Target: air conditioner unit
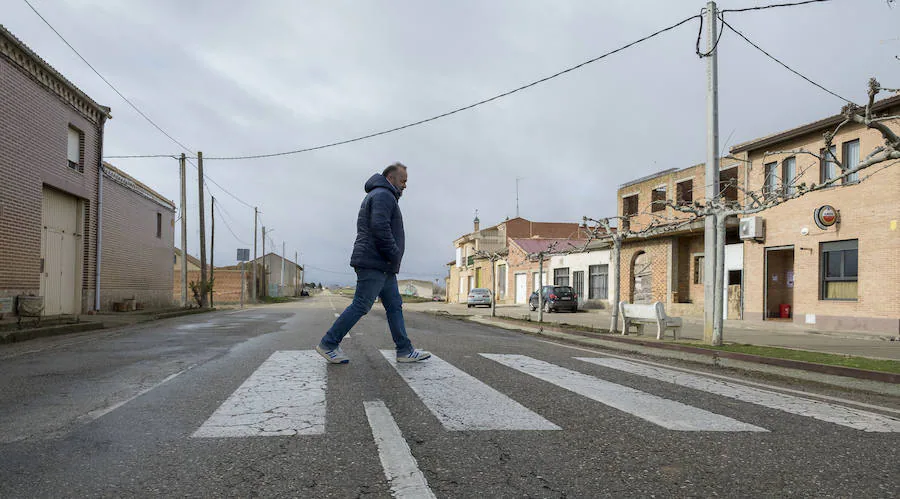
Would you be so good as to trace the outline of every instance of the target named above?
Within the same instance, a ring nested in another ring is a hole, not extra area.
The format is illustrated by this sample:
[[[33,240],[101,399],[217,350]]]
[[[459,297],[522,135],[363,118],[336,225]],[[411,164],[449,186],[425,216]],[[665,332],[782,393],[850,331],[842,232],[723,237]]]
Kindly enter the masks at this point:
[[[741,218],[739,222],[739,235],[742,240],[752,239],[755,240],[762,240],[765,236],[765,229],[764,218],[757,216],[752,216],[754,217]]]

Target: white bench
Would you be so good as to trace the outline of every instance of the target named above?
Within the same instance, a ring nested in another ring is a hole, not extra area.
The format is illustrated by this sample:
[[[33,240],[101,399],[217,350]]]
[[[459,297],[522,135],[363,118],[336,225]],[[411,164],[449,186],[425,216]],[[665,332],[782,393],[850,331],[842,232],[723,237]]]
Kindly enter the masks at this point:
[[[677,339],[678,332],[682,326],[682,319],[680,318],[667,316],[662,303],[657,301],[651,304],[631,304],[623,300],[619,305],[620,315],[622,319],[623,327],[622,334],[627,335],[633,325],[637,329],[637,334],[643,334],[643,326],[646,324],[656,324],[658,329],[657,334],[657,339],[662,339],[664,332],[668,329],[672,329],[673,333],[673,339]]]

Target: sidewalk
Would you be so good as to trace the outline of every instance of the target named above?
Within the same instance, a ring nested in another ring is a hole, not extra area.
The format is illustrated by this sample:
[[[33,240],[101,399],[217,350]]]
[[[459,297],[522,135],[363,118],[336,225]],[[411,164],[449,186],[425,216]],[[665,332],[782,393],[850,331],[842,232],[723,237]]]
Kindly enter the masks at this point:
[[[849,332],[835,332],[813,331],[793,323],[736,321],[725,321],[723,338],[726,343],[733,343],[799,349],[818,352],[893,360],[900,360],[900,341],[892,341],[890,336]],[[549,325],[570,324],[605,329],[609,328],[610,316],[607,310],[590,310],[577,313],[544,313],[544,322]],[[413,311],[441,311],[456,315],[469,315],[490,316],[490,308],[467,308],[466,305],[432,302],[404,304],[404,308]],[[538,318],[537,312],[532,312],[524,305],[499,305],[496,310],[496,316],[518,319],[528,318],[536,322]],[[679,339],[703,340],[703,324],[700,318],[683,318],[684,324]],[[655,338],[655,327],[645,327],[645,337]],[[628,337],[638,337],[633,334]]]

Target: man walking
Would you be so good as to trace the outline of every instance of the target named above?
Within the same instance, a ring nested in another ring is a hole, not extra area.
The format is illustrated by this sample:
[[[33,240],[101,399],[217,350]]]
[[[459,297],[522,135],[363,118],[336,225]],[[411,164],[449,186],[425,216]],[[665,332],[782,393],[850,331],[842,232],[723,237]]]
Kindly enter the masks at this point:
[[[407,167],[400,163],[394,163],[386,168],[382,173],[373,175],[365,184],[366,196],[361,205],[357,222],[357,234],[350,262],[357,275],[356,291],[352,302],[337,319],[315,348],[329,363],[340,364],[348,363],[349,359],[340,348],[340,342],[361,317],[369,312],[376,298],[380,297],[385,309],[390,330],[396,348],[397,362],[419,362],[432,356],[429,352],[414,348],[407,336],[402,311],[402,301],[399,291],[396,275],[399,271],[405,245],[403,223],[398,201],[406,187],[407,177]]]

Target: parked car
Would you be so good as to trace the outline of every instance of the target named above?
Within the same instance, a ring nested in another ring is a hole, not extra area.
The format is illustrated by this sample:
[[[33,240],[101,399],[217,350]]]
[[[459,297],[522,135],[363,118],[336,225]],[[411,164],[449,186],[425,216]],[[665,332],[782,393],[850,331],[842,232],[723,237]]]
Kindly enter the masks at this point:
[[[468,293],[467,303],[468,309],[480,305],[484,305],[490,307],[492,303],[491,294],[490,290],[485,288],[474,288]]]
[[[577,312],[578,297],[573,288],[569,286],[543,286],[543,292],[544,310],[551,312],[563,310],[568,310],[572,312]],[[539,305],[538,292],[534,291],[530,297],[529,304],[531,311],[536,311]]]

